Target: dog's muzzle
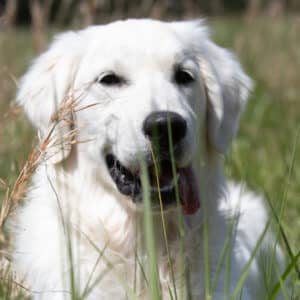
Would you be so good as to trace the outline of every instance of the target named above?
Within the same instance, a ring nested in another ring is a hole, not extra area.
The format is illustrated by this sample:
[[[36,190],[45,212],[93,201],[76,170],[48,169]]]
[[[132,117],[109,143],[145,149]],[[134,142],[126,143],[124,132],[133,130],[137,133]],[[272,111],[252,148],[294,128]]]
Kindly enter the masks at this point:
[[[176,166],[176,157],[180,156],[181,148],[181,144],[187,132],[187,124],[183,117],[174,112],[164,111],[159,111],[151,114],[146,118],[143,124],[143,132],[151,142],[152,154],[152,158],[150,163],[148,163],[148,175],[150,186],[151,199],[153,203],[160,203],[160,199],[164,208],[179,201],[181,204],[182,209],[185,214],[194,214],[200,206],[198,186],[191,166],[180,168]],[[106,157],[106,163],[110,174],[120,193],[130,197],[135,202],[141,202],[143,198],[142,186],[139,171],[135,175],[119,161],[116,156],[110,153]]]

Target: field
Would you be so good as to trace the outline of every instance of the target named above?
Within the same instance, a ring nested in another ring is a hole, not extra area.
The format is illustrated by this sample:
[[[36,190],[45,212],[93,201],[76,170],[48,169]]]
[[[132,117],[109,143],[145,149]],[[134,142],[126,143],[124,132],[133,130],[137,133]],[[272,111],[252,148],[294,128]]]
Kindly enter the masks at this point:
[[[255,86],[251,99],[244,115],[241,120],[241,126],[237,137],[227,158],[226,165],[226,171],[229,177],[239,181],[245,181],[250,188],[266,197],[278,213],[282,230],[286,238],[283,242],[283,248],[287,251],[289,247],[295,256],[300,250],[300,94],[300,17],[293,16],[280,19],[258,19],[251,21],[239,19],[213,19],[208,22],[212,29],[212,36],[218,43],[234,50],[237,54],[246,70],[254,80]],[[19,29],[10,33],[0,32],[0,204],[5,195],[6,188],[14,183],[19,171],[36,141],[33,131],[20,110],[15,106],[14,99],[17,86],[17,79],[25,70],[34,55],[31,43],[32,39],[28,29]],[[0,299],[5,299],[8,287],[5,282],[0,281]],[[295,286],[300,284],[295,278]]]

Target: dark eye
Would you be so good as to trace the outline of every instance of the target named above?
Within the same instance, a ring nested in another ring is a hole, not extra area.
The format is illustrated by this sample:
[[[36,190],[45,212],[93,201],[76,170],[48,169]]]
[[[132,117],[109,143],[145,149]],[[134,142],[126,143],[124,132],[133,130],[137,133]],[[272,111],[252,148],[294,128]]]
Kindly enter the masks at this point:
[[[98,82],[104,85],[111,86],[121,85],[126,82],[125,81],[123,78],[113,73],[109,73],[98,79]]]
[[[174,80],[178,85],[187,85],[191,83],[195,80],[192,74],[189,72],[185,70],[179,68],[175,71]]]

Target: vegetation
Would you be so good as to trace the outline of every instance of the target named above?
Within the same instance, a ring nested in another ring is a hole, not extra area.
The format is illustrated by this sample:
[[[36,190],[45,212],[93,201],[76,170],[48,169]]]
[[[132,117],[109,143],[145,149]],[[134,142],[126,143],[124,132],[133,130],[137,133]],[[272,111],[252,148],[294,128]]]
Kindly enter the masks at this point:
[[[296,17],[286,17],[278,19],[262,19],[244,20],[239,18],[233,19],[212,19],[210,23],[214,39],[219,43],[234,50],[237,54],[246,70],[255,81],[255,89],[245,113],[241,121],[241,127],[237,138],[233,145],[226,162],[226,171],[229,177],[239,181],[244,180],[250,188],[264,195],[268,200],[270,211],[275,210],[280,224],[283,247],[288,257],[299,254],[300,248],[300,154],[300,104],[299,100],[300,90],[300,41],[299,37],[300,27],[300,19]],[[30,32],[26,30],[16,30],[8,33],[0,31],[0,202],[4,199],[8,187],[13,185],[30,151],[36,143],[36,139],[31,128],[20,109],[15,106],[14,99],[17,83],[17,79],[24,71],[34,54]],[[7,299],[14,298],[25,299],[12,289],[9,278],[5,276],[6,280],[0,280],[0,299]],[[299,280],[295,275],[292,282],[295,287],[295,295],[300,285]],[[0,245],[3,251],[5,242],[4,236],[0,236]],[[291,269],[296,269],[294,264]]]

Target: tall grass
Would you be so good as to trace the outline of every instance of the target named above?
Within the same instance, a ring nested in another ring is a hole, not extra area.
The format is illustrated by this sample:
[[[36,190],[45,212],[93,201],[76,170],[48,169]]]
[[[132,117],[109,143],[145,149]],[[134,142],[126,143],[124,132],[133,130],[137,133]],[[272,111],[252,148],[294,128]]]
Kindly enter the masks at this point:
[[[274,221],[274,226],[288,258],[289,263],[281,277],[270,290],[268,299],[274,299],[280,290],[286,296],[283,283],[290,275],[295,298],[299,295],[298,263],[300,247],[300,164],[299,160],[300,92],[300,40],[298,36],[300,31],[300,19],[295,16],[281,19],[259,19],[251,23],[238,19],[217,19],[211,21],[213,38],[221,44],[235,50],[246,69],[256,81],[256,87],[244,116],[241,121],[241,127],[237,139],[234,143],[226,161],[226,173],[231,178],[245,181],[249,187],[265,195]],[[0,31],[0,182],[0,200],[5,199],[7,187],[12,187],[30,151],[36,142],[30,126],[22,114],[15,106],[13,101],[16,88],[16,80],[23,71],[33,55],[30,43],[30,34],[26,29],[9,34]],[[151,300],[161,299],[161,293],[158,281],[158,263],[155,251],[156,247],[153,236],[153,221],[148,190],[149,185],[146,170],[142,177],[145,205],[145,226],[146,246],[149,257],[148,266],[143,266],[143,262],[137,261],[138,268],[143,268],[146,284],[149,288]],[[12,283],[9,272],[6,268],[0,275],[0,299],[25,299],[24,293],[20,293]],[[247,265],[232,295],[224,295],[225,299],[243,299],[243,285],[248,269]],[[74,283],[72,299],[83,299],[100,278],[88,284],[81,296],[77,291],[73,271],[69,275]],[[207,263],[206,272],[206,300],[210,299],[210,292],[214,289],[216,280],[210,278],[210,271]],[[229,253],[230,242],[225,245],[219,264],[226,263],[229,277],[230,263]],[[277,268],[273,264],[273,257],[268,257],[266,264],[266,279]],[[183,291],[179,289],[179,295],[170,286],[170,299],[183,299]],[[121,277],[119,283],[129,290],[129,299],[136,299],[135,292],[130,290]],[[208,245],[209,236],[205,235],[204,251],[208,263],[209,252]],[[3,251],[6,245],[6,236],[0,236],[0,245]],[[100,259],[105,259],[105,249],[97,249]],[[180,249],[182,258],[185,250],[182,242]],[[256,247],[265,238],[264,233]],[[181,227],[181,238],[184,239],[184,233]],[[165,236],[166,247],[168,248],[168,242]],[[72,262],[72,250],[69,258]],[[106,264],[113,268],[108,260]],[[186,267],[182,261],[182,268]],[[170,256],[169,263],[172,269]],[[176,171],[173,166],[174,176]]]

